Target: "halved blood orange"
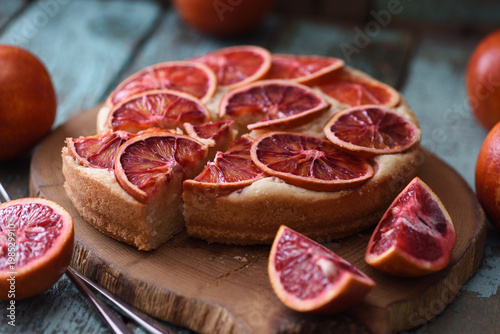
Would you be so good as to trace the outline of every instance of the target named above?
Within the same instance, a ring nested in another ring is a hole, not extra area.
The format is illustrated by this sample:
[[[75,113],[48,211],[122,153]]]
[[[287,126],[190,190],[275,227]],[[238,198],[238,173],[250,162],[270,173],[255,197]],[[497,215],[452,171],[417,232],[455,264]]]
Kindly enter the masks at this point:
[[[217,79],[212,70],[203,64],[197,62],[183,61],[170,61],[149,66],[133,74],[121,82],[106,100],[105,105],[109,108],[131,96],[149,90],[159,90],[168,89],[183,92],[192,95],[204,103],[213,96],[217,86]]]
[[[273,289],[278,298],[288,307],[296,311],[314,313],[333,313],[346,310],[361,302],[376,284],[373,280],[342,258],[330,250],[299,233],[285,226],[281,226],[275,238],[271,250],[268,265],[268,274]]]
[[[370,179],[374,174],[374,168],[365,160],[343,151],[329,141],[314,137],[296,133],[280,132],[269,132],[258,137],[252,145],[251,152],[251,157],[254,163],[266,174],[278,177],[287,183],[307,189],[318,191],[334,191],[356,187]]]
[[[271,65],[271,55],[268,50],[257,46],[247,45],[249,46],[236,46],[219,49],[198,57],[191,58],[192,61],[203,63],[213,70],[217,77],[218,87],[230,89],[241,86],[260,79],[267,73]]]
[[[185,130],[188,135],[194,138],[203,143],[209,147],[217,147],[217,151],[224,151],[227,149],[227,145],[233,140],[235,136],[234,129],[234,121],[230,120],[224,121],[212,122],[196,125],[188,123],[183,124]]]
[[[160,187],[167,187],[172,178],[180,176],[182,179],[194,177],[202,167],[208,154],[208,148],[198,141],[188,136],[164,131],[150,131],[133,138],[121,145],[117,152],[115,159],[115,175],[118,182],[126,192],[140,202],[146,203]]]
[[[200,124],[211,120],[209,112],[205,106],[197,99],[188,94],[183,93],[171,90],[151,90],[134,95],[124,100],[109,110],[106,121],[103,128],[113,131],[121,130],[134,133],[151,128],[168,129],[174,129],[178,127],[182,127],[184,122],[188,122],[194,124]]]
[[[317,86],[322,92],[331,97],[348,106],[356,106],[368,104],[372,104],[390,107],[396,106],[400,100],[400,94],[393,88],[381,82],[364,75],[359,74],[353,70],[345,67],[341,70],[333,73],[322,80]]]
[[[0,299],[4,300],[29,298],[46,290],[53,286],[64,273],[70,262],[73,252],[74,237],[73,222],[71,215],[63,208],[56,203],[45,199],[37,198],[24,198],[0,204]]]
[[[103,168],[112,170],[114,165],[115,156],[118,149],[122,144],[134,135],[124,131],[116,131],[94,136],[74,138],[66,138],[66,143],[70,154],[84,166],[96,168]]]
[[[388,209],[373,232],[366,251],[365,259],[368,264],[379,270],[392,275],[408,277],[424,275],[441,270],[449,264],[456,240],[456,235],[451,217],[437,195],[420,178],[415,177],[397,197]]]
[[[308,55],[275,54],[274,54],[272,54],[271,62],[271,66],[264,79],[283,79],[290,80],[297,83],[310,84],[325,75],[343,67],[345,63],[344,61],[336,58]]]
[[[233,119],[239,127],[246,126],[249,130],[259,129],[282,130],[302,125],[317,117],[328,108],[328,104],[320,95],[310,88],[306,86],[282,80],[263,80],[233,90],[229,92],[222,98],[219,111],[220,118],[226,118]]]
[[[227,151],[223,153],[218,151],[213,162],[209,162],[201,173],[192,180],[188,180],[184,181],[184,189],[191,189],[196,188],[204,190],[233,190],[245,187],[264,177],[264,173],[254,164],[250,156],[250,150],[253,140],[247,136],[243,136],[238,139],[230,143]]]
[[[386,154],[403,152],[411,148],[420,141],[421,132],[419,128],[400,115],[389,109],[374,105],[366,105],[347,109],[336,113],[324,127],[325,136],[333,143],[344,149],[348,150],[359,155],[370,156],[378,154]]]

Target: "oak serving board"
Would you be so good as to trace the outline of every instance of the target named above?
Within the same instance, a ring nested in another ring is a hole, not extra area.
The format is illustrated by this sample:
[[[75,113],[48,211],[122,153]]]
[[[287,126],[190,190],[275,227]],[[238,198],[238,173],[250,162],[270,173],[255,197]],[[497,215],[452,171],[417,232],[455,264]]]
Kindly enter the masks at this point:
[[[63,186],[61,152],[65,138],[94,135],[98,105],[77,115],[51,133],[37,148],[32,158],[30,174],[30,194],[53,200],[67,209],[73,215],[75,227],[75,249],[71,265],[125,301],[153,316],[177,325],[204,333],[263,333],[324,331],[329,333],[366,332],[386,333],[409,329],[424,323],[440,313],[453,299],[467,279],[477,270],[483,254],[485,241],[485,216],[470,187],[451,167],[427,151],[423,151],[418,174],[440,197],[453,219],[457,233],[457,243],[449,266],[440,272],[419,278],[397,278],[378,272],[366,264],[363,258],[371,230],[340,240],[324,244],[370,276],[377,284],[363,303],[346,312],[329,316],[308,316],[289,310],[275,297],[268,280],[267,265],[270,246],[233,246],[214,244],[188,237],[184,230],[157,250],[150,252],[143,252],[103,235],[81,218],[66,195]]]

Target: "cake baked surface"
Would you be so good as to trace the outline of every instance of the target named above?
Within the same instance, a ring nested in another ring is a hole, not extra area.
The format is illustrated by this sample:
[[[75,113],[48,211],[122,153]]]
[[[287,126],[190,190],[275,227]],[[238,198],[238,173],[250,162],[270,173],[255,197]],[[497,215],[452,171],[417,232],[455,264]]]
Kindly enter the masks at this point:
[[[211,161],[205,168],[215,168],[214,159],[222,159],[229,142],[244,134],[251,140],[278,130],[290,133],[312,136],[326,140],[324,125],[336,114],[349,108],[346,102],[328,95],[330,86],[315,83],[303,89],[325,102],[327,107],[322,107],[306,118],[299,114],[284,117],[263,126],[253,115],[239,114],[226,115],[219,110],[226,100],[239,98],[234,91],[241,90],[246,95],[245,86],[234,89],[220,88],[201,104],[210,113],[203,122],[212,124],[217,121],[229,120],[223,124],[204,129],[202,125],[194,131],[190,121],[175,123],[175,132],[189,134],[196,145],[206,146],[206,158],[195,172],[186,174],[178,157],[169,173],[168,179],[144,197],[134,196],[123,184],[123,175],[117,177],[115,168],[101,168],[87,162],[76,150],[65,147],[62,154],[66,193],[82,217],[104,234],[143,250],[151,250],[160,246],[185,227],[189,236],[212,242],[246,245],[257,244],[271,244],[280,225],[285,225],[316,240],[325,241],[342,238],[358,232],[377,223],[391,202],[416,174],[420,156],[418,120],[404,99],[393,89],[357,70],[345,66],[342,70],[343,83],[357,84],[356,80],[364,80],[364,84],[371,89],[383,88],[393,98],[383,107],[389,112],[400,116],[418,131],[415,143],[400,152],[388,154],[360,155],[373,167],[373,175],[365,182],[351,188],[322,191],[300,186],[274,175],[263,173],[253,179],[245,179],[241,182],[218,180],[208,182],[197,176],[207,159]],[[115,112],[109,101],[100,109],[96,120],[98,137],[113,133],[111,114]],[[257,122],[250,130],[244,127],[250,122]],[[262,85],[272,85],[275,83],[262,80]],[[301,90],[303,85],[293,83]],[[259,80],[252,84],[259,87]],[[185,96],[179,93],[179,100]],[[228,175],[241,172],[236,170]],[[283,84],[278,80],[278,88]],[[294,122],[286,122],[294,117]]]

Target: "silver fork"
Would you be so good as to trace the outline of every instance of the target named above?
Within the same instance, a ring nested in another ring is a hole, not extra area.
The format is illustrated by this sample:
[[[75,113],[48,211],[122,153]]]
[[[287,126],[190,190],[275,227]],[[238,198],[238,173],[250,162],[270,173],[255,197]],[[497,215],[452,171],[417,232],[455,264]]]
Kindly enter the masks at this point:
[[[118,308],[122,313],[149,332],[155,334],[161,334],[166,333],[173,334],[174,331],[153,318],[128,305],[110,293],[106,290],[83,275],[70,266],[67,267],[66,274],[73,283],[79,290],[92,304],[105,320],[114,333],[119,334],[133,334],[133,331],[93,292],[89,286],[96,290],[110,302]],[[0,181],[0,194],[4,201],[11,201],[10,197]]]

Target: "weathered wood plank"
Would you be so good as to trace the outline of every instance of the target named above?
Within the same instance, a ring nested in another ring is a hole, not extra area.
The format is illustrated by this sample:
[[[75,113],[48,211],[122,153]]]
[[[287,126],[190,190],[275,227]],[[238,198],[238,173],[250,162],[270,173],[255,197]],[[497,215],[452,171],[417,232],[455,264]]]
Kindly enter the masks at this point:
[[[280,26],[280,30],[275,33],[275,37],[270,47],[276,52],[287,52],[301,54],[314,54],[337,57],[345,60],[347,64],[359,69],[390,85],[397,87],[404,72],[406,59],[412,40],[412,35],[402,30],[396,30],[385,28],[378,23],[372,24],[333,25],[301,20],[291,22],[287,25]]]
[[[1,5],[0,16],[0,31],[8,21],[12,19],[13,15],[14,16],[21,11],[23,7],[27,4],[27,0],[12,0],[8,1],[3,1]]]
[[[476,36],[467,37],[429,31],[423,33],[422,41],[415,53],[408,71],[407,81],[403,89],[403,93],[422,124],[422,145],[430,150],[456,169],[473,188],[474,185],[474,172],[476,158],[486,133],[475,120],[471,113],[465,90],[465,70],[468,59],[480,37]]]
[[[427,27],[432,26],[439,29],[458,30],[466,28],[468,29],[472,28],[486,31],[494,28],[498,28],[500,20],[500,2],[493,0],[462,0],[458,2],[453,0],[443,0],[439,1],[427,0],[412,1],[412,0],[393,1],[383,0],[373,0],[372,7],[369,19],[373,19],[373,12],[377,13],[386,12],[392,8],[397,8],[391,16],[391,20],[395,23],[401,25],[412,25],[416,27]]]
[[[49,10],[40,6],[38,2],[33,3],[25,12],[8,26],[0,38],[0,42],[13,44],[26,48],[42,59],[52,76],[58,98],[58,112],[55,125],[60,124],[73,114],[97,103],[103,92],[128,60],[131,52],[144,37],[154,26],[159,14],[159,6],[153,1],[115,1],[111,2],[74,0],[69,2],[53,2],[57,4]]]
[[[121,80],[146,66],[160,62],[174,60],[179,60],[203,54],[213,50],[227,46],[249,44],[265,46],[270,37],[269,32],[276,30],[279,23],[278,19],[271,17],[265,20],[257,27],[252,31],[247,34],[235,38],[221,39],[211,36],[203,34],[184,24],[177,14],[172,10],[166,12],[163,17],[161,23],[150,37],[144,44],[142,48],[128,68],[114,84],[108,90],[108,94]]]

